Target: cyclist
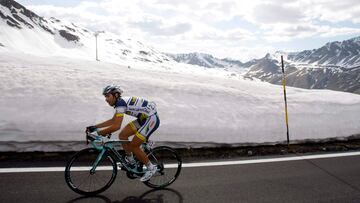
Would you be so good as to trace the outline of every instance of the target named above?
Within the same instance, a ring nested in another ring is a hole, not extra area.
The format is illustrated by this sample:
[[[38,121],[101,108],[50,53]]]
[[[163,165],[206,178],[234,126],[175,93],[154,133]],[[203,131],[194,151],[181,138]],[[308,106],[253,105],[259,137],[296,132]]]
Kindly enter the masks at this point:
[[[153,164],[150,161],[144,152],[140,149],[140,145],[149,138],[152,133],[159,127],[160,121],[157,112],[155,103],[138,97],[122,97],[123,90],[118,85],[108,85],[103,90],[103,94],[107,103],[111,106],[115,108],[115,115],[109,120],[86,128],[87,133],[91,131],[93,136],[104,136],[120,129],[123,120],[124,114],[136,117],[137,119],[127,124],[119,134],[119,140],[127,140],[130,136],[135,135],[130,143],[124,143],[123,147],[126,153],[126,160],[131,164],[135,164],[133,153],[139,161],[146,165],[147,169],[144,175],[140,179],[140,181],[147,181],[156,173],[157,167]]]

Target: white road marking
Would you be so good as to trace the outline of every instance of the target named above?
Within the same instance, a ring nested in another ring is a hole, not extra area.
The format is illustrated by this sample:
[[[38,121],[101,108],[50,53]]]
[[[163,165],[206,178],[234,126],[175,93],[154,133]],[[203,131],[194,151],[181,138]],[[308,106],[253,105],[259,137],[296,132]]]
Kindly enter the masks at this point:
[[[225,161],[212,162],[192,163],[182,163],[182,167],[186,168],[191,167],[204,167],[215,166],[238,165],[247,164],[266,163],[275,162],[294,161],[314,159],[330,158],[341,157],[352,156],[356,156],[360,155],[360,152],[349,152],[345,153],[339,153],[327,154],[315,155],[297,156],[277,158],[255,159],[251,160],[247,160]],[[14,173],[35,172],[61,172],[65,171],[65,167],[30,167],[26,168],[0,168],[0,173]],[[74,167],[73,170],[80,171],[90,170],[90,167]],[[168,168],[173,168],[177,167],[177,164],[169,164],[164,166]],[[111,170],[112,167],[99,167],[98,171],[99,170]]]
[[[292,161],[307,160],[312,159],[333,158],[338,157],[355,156],[360,155],[360,152],[349,152],[347,153],[340,153],[330,154],[316,155],[296,156],[288,157],[276,158],[258,159],[248,160],[228,161],[213,162],[195,163],[187,163],[183,164],[183,167],[194,167],[215,166],[235,165],[250,164],[262,163],[277,162]]]

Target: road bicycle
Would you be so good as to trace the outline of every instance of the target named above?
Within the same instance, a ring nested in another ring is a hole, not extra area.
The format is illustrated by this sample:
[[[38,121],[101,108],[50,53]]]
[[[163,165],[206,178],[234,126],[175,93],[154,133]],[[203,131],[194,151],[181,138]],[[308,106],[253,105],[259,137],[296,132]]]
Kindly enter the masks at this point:
[[[118,169],[120,169],[125,172],[128,178],[133,179],[138,178],[143,176],[147,169],[140,161],[135,158],[136,163],[132,164],[128,163],[125,158],[126,155],[124,151],[119,149],[123,143],[131,142],[128,140],[123,140],[107,141],[95,139],[87,133],[86,136],[87,145],[90,141],[92,147],[84,149],[76,153],[68,162],[65,169],[65,180],[67,184],[73,191],[82,195],[95,195],[105,191],[107,189],[112,185],[117,175]],[[141,145],[141,147],[151,162],[157,166],[157,171],[150,180],[143,182],[146,185],[151,188],[160,189],[167,187],[177,179],[180,173],[182,165],[182,161],[181,158],[173,148],[166,146],[153,147],[153,142],[147,141]]]

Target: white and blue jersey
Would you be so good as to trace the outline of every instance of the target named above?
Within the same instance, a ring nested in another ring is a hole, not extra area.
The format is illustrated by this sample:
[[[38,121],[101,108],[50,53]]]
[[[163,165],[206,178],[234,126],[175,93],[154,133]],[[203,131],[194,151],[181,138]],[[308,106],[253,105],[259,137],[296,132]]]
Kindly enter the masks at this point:
[[[157,114],[156,104],[147,100],[137,97],[121,97],[116,103],[114,107],[116,112],[115,113],[115,117],[121,117],[125,114],[136,117],[137,119],[133,121],[129,124],[136,132],[136,136],[145,141],[159,126],[160,122],[159,118]]]

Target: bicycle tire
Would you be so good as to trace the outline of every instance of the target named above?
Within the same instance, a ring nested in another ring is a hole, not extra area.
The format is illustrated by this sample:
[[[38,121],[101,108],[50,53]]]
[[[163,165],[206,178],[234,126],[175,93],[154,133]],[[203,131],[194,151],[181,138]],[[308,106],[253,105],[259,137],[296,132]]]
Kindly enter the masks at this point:
[[[181,157],[177,154],[175,150],[170,147],[164,146],[160,146],[151,150],[147,155],[150,161],[157,166],[159,170],[153,175],[151,179],[143,183],[146,185],[151,188],[159,189],[164,188],[173,183],[178,177],[181,171],[182,163]]]
[[[68,162],[65,169],[65,180],[70,189],[79,194],[89,196],[95,195],[100,193],[104,191],[110,187],[114,181],[117,175],[117,165],[115,160],[109,153],[105,153],[99,163],[95,173],[91,174],[90,170],[93,164],[100,152],[93,148],[86,148],[76,153]],[[102,177],[106,176],[105,181],[102,181]],[[110,175],[109,169],[112,171]],[[99,183],[98,187],[95,185]],[[80,177],[82,180],[79,181]],[[87,183],[84,184],[85,180]]]

